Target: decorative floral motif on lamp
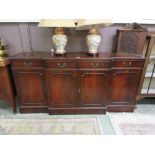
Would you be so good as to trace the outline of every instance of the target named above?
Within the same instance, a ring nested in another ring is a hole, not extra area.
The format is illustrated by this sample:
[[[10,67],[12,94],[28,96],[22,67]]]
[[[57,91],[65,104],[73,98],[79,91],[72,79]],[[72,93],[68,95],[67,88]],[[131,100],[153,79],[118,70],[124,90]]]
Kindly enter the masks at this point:
[[[89,34],[86,39],[87,44],[89,49],[89,53],[92,54],[96,54],[98,52],[98,48],[100,44],[101,40],[101,36],[98,34]]]
[[[56,51],[56,54],[64,54],[65,52],[65,47],[67,43],[67,36],[64,34],[55,34],[53,37],[53,42],[56,49],[55,53]]]

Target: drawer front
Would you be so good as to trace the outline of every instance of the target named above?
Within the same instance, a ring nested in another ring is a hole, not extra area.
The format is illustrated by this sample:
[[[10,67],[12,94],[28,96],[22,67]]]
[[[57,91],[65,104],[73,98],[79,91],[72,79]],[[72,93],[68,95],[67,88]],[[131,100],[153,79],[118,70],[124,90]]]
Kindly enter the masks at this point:
[[[86,62],[80,62],[79,66],[81,67],[79,68],[90,68],[94,69],[105,68],[110,68],[110,62],[108,61],[100,62],[102,61],[88,61]]]
[[[77,66],[75,62],[65,61],[47,61],[46,63],[46,67],[50,68],[63,69],[72,69],[77,68]]]
[[[128,60],[123,60],[125,61],[121,60],[123,61],[119,60],[121,61],[112,61],[112,67],[117,68],[123,68],[121,67],[125,68],[132,67],[130,68],[134,67],[139,68],[143,68],[144,64],[144,61],[134,61],[130,60],[132,61]]]
[[[20,67],[25,68],[35,68],[40,67],[38,68],[43,67],[44,67],[44,64],[42,60],[31,60],[33,61],[29,60],[13,60],[15,61],[11,61],[11,63],[12,67],[17,68],[22,68]]]

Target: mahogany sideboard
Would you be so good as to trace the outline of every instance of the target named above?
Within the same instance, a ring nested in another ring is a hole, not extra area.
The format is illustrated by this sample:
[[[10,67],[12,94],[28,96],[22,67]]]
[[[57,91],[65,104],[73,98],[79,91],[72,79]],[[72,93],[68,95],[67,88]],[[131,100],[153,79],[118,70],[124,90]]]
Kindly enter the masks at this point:
[[[11,105],[14,113],[16,113],[16,109],[15,96],[15,91],[13,85],[13,79],[11,75],[11,72],[9,64],[10,64],[9,60],[7,59],[3,60],[1,60],[0,63],[0,100],[7,100]]]
[[[13,74],[17,90],[18,97],[20,104],[19,108],[21,113],[36,112],[47,112],[50,114],[101,114],[107,111],[112,112],[132,112],[136,105],[136,98],[138,91],[139,84],[142,72],[144,65],[144,57],[131,54],[111,53],[99,53],[99,55],[94,57],[90,56],[87,56],[86,52],[76,53],[68,53],[64,56],[58,56],[52,55],[47,52],[24,52],[16,55],[10,58]]]

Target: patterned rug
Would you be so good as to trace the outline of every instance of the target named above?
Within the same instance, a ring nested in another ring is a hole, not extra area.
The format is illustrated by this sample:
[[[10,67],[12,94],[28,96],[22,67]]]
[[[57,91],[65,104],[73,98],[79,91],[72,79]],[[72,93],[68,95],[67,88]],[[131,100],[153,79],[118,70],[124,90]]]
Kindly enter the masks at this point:
[[[52,134],[71,134],[90,135],[96,135],[103,134],[99,120],[95,117],[91,117],[93,118],[62,118],[64,119],[58,118],[54,118],[30,119],[31,118],[17,119],[18,118],[11,119],[1,118],[0,121],[0,134],[3,135],[26,135],[24,134],[38,135],[43,134],[41,135]]]
[[[123,113],[125,114],[109,114],[110,121],[113,128],[116,134],[121,135],[154,135],[155,133],[155,115],[151,115],[137,114],[127,114]]]

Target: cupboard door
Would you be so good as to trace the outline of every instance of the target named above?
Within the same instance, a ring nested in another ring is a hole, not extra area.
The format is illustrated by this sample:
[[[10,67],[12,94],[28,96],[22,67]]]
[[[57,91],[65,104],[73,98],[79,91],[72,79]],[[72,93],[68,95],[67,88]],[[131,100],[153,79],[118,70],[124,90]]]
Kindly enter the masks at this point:
[[[141,70],[140,69],[134,70],[128,70],[122,69],[124,70],[114,70],[112,71],[111,82],[111,104],[116,105],[116,104],[120,105],[129,104],[133,104],[135,102],[138,89],[140,80],[141,72]]]
[[[48,96],[48,104],[51,108],[56,107],[73,107],[77,105],[79,101],[78,82],[78,76],[77,72],[67,71],[47,71],[46,74],[46,80]]]
[[[44,94],[45,88],[44,79],[44,75],[42,71],[22,70],[24,71],[20,70],[21,71],[15,71],[15,79],[17,87],[17,93],[20,100],[22,106],[29,106],[40,105],[40,106],[45,104],[45,99]]]
[[[102,106],[107,104],[108,100],[109,84],[109,73],[105,71],[89,71],[85,71],[81,73],[81,102],[82,106]]]

